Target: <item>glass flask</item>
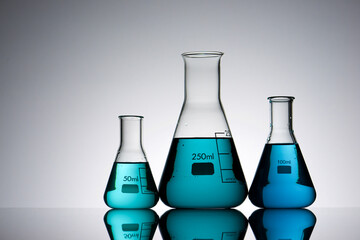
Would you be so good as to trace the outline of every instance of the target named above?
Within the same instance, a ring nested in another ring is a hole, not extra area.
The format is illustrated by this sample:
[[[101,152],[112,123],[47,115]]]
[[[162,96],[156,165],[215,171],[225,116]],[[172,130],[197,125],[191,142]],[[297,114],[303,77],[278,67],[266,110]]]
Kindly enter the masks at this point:
[[[158,223],[159,217],[153,210],[147,209],[111,209],[105,214],[104,219],[105,225],[111,240],[130,239],[138,239],[149,240],[153,239],[154,234]]]
[[[314,214],[310,211],[306,209],[259,209],[254,212],[249,218],[249,222],[252,229],[256,238],[256,239],[267,240],[301,240],[309,240],[313,230],[316,223],[316,218]]]
[[[114,163],[110,175],[104,196],[104,200],[107,205],[112,208],[150,208],[156,205],[159,198],[158,193],[152,174],[150,167],[142,147],[141,136],[142,138],[142,116],[128,115],[119,116],[121,128],[120,129],[121,143]]]
[[[248,221],[242,213],[234,209],[172,209],[163,214],[160,219],[159,224],[160,231],[163,239],[173,240],[180,239],[200,239],[205,240],[216,239],[237,240],[244,239],[248,225]]]
[[[254,179],[249,192],[249,198],[254,205],[264,208],[301,208],[309,206],[314,202],[316,195],[315,190],[299,146],[294,135],[292,125],[292,103],[295,97],[283,96],[269,97],[271,112],[270,133],[264,148]]]
[[[184,101],[160,183],[159,190],[161,200],[168,206],[178,208],[228,208],[240,205],[247,196],[247,187],[240,163],[220,99],[220,59],[223,53],[219,52],[191,52],[182,54],[185,64],[185,92]]]

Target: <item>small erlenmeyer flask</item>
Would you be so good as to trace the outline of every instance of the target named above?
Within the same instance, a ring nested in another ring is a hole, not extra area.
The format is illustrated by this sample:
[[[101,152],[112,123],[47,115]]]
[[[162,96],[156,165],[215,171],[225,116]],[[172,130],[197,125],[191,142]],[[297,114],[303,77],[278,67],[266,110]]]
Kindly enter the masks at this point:
[[[104,196],[104,200],[107,205],[112,208],[150,208],[156,205],[159,198],[158,193],[152,174],[150,167],[142,147],[141,136],[141,125],[143,117],[141,116],[127,115],[119,116],[121,128],[121,143],[114,163],[110,175]]]
[[[185,94],[184,101],[160,183],[159,188],[160,197],[165,204],[171,207],[182,208],[228,208],[240,205],[247,196],[247,187],[242,169],[220,100],[220,59],[223,53],[219,52],[190,52],[182,54],[185,64]]]
[[[300,208],[309,206],[314,202],[316,195],[315,190],[299,146],[295,138],[292,127],[292,103],[295,97],[283,96],[269,97],[271,112],[270,134],[268,138],[261,157],[254,179],[249,192],[249,198],[254,205],[264,208]]]

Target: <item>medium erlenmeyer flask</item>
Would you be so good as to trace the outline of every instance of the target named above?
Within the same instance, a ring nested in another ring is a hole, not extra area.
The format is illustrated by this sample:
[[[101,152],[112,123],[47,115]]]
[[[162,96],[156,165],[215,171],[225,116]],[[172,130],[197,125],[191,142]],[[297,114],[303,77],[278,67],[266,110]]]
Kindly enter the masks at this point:
[[[150,167],[142,147],[141,136],[141,122],[143,118],[142,116],[129,115],[119,116],[121,127],[121,143],[114,163],[110,175],[104,196],[104,200],[107,205],[112,208],[150,208],[156,205],[159,198],[158,193],[152,174]]]
[[[267,98],[270,102],[271,112],[270,134],[268,138],[259,163],[254,179],[249,192],[249,198],[254,205],[265,208],[300,208],[308,206],[314,202],[316,195],[315,190],[299,146],[295,138],[292,127],[292,103],[295,97],[283,96],[276,96]]]
[[[243,202],[247,195],[247,187],[244,176],[230,131],[220,100],[220,59],[223,53],[219,52],[191,52],[182,54],[185,64],[185,96],[183,105],[174,135],[160,183],[159,189],[160,197],[165,204],[171,207],[182,208],[228,208],[237,206]]]

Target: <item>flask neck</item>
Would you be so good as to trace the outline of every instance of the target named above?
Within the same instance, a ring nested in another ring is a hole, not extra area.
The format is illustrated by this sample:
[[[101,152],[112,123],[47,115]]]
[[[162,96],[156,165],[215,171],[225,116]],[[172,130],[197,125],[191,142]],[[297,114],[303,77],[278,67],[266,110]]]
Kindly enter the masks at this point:
[[[142,122],[143,116],[128,115],[119,116],[120,122],[120,145],[117,157],[115,162],[128,162],[126,161],[133,162],[131,161],[141,162],[146,161],[144,153],[142,146]]]
[[[185,103],[189,102],[194,103],[204,103],[208,104],[220,102],[220,61],[222,54],[221,52],[192,52],[190,53],[185,53],[182,55],[185,63]]]
[[[174,136],[176,138],[201,138],[224,137],[231,137],[230,131],[226,119],[220,100],[220,60],[223,53],[219,52],[190,52],[182,54],[185,65],[185,96],[184,101]]]
[[[281,143],[296,143],[296,141],[293,130],[292,119],[292,104],[294,97],[282,96],[277,96],[275,97],[269,97],[270,105],[270,133],[266,143],[272,144]]]

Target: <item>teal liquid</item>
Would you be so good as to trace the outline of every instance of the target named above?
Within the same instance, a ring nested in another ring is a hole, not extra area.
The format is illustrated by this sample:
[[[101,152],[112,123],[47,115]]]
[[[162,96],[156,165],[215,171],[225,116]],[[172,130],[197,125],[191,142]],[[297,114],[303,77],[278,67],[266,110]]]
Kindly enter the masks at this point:
[[[249,198],[254,205],[265,208],[300,208],[309,206],[314,202],[316,195],[314,187],[298,144],[266,144],[257,170],[249,192]]]
[[[247,186],[234,144],[232,138],[174,138],[172,143],[159,187],[160,198],[167,206],[178,208],[230,208],[240,205],[245,199],[247,195]]]
[[[105,214],[104,219],[105,225],[109,233],[110,239],[114,240],[131,239],[135,240],[139,239],[144,240],[152,240],[156,229],[159,218],[157,214],[153,211],[149,209],[123,210],[125,209],[111,209]]]
[[[115,162],[113,166],[105,192],[104,196],[104,200],[107,205],[112,208],[150,208],[156,205],[159,198],[156,186],[149,166],[148,162],[127,163],[121,162]]]
[[[282,239],[286,240],[291,239],[293,240],[298,239],[306,240],[310,239],[311,234],[314,228],[316,222],[316,218],[314,214],[310,211],[305,209],[259,209],[252,214],[249,219],[250,225],[255,235],[256,239],[269,240],[277,240]]]
[[[211,240],[219,239],[228,240],[237,240],[244,239],[248,224],[247,220],[241,212],[233,209],[172,209],[163,214],[160,219],[159,225],[162,238],[168,240],[186,239]]]

